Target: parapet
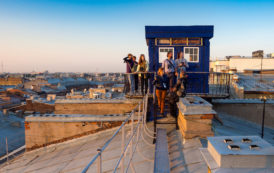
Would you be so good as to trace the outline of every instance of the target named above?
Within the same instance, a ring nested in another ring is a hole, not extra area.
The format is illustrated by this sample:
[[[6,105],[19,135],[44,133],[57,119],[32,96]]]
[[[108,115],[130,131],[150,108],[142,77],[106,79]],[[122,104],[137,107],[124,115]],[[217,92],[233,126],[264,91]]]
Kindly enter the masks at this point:
[[[89,103],[131,103],[138,102],[138,100],[122,98],[105,99],[92,99],[86,98],[83,98],[79,99],[56,99],[55,104],[65,104],[82,103],[86,104]]]
[[[98,115],[94,115],[76,114],[68,114],[70,115],[64,114],[35,114],[25,117],[25,121],[28,122],[93,122],[112,121],[124,121],[128,116],[129,115],[114,114]]]

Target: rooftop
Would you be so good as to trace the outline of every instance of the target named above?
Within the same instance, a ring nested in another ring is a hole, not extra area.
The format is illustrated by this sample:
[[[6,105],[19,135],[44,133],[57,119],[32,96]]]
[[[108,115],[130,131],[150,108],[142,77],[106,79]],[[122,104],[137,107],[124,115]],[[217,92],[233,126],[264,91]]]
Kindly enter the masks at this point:
[[[274,75],[272,74],[263,74],[261,80],[261,75],[259,74],[252,74],[254,75],[246,74],[237,74],[239,77],[239,81],[236,83],[240,86],[244,87],[244,90],[247,91],[263,91],[274,92]]]
[[[110,138],[117,128],[106,130],[98,133],[86,136],[76,139],[59,144],[56,144],[36,150],[28,152],[11,161],[9,165],[0,165],[0,172],[10,172],[15,173],[30,172],[42,172],[44,173],[61,172],[65,173],[70,172],[81,172],[84,168],[90,161],[95,154],[97,154],[97,148],[99,148]],[[139,148],[146,158],[145,160],[142,156],[137,154],[133,161],[135,168],[136,172],[153,172],[153,163],[146,160],[147,159],[153,160],[154,152],[154,146],[147,146],[141,138]],[[121,152],[121,146],[120,142],[121,138],[121,134],[120,134],[114,138],[114,140],[104,153],[103,158],[103,172],[110,172],[115,166],[115,164],[120,156]],[[89,170],[89,172],[94,172],[96,164],[94,164]],[[126,130],[128,132],[129,125]]]
[[[112,135],[118,127],[115,128],[68,141],[58,144],[54,144],[43,148],[28,152],[10,161],[9,165],[5,164],[0,165],[0,172],[14,173],[31,172],[81,172],[83,169],[97,153],[96,150],[102,146]],[[186,140],[182,139],[180,132],[174,128],[174,125],[161,124],[160,126],[168,130],[168,141],[170,164],[171,172],[189,172],[202,173],[207,170],[207,166],[199,150],[199,148],[207,146],[207,140],[202,138],[195,138]],[[243,135],[241,136],[259,135],[260,131],[260,126],[225,114],[217,114],[224,124],[222,126],[218,121],[213,121],[213,127],[215,136],[228,136]],[[152,160],[154,159],[154,147],[150,138],[145,135],[144,140],[142,137],[137,151],[133,159],[136,172],[153,172],[153,164]],[[119,134],[103,155],[103,172],[111,172],[113,169],[121,153],[121,136]],[[274,133],[274,129],[265,128],[265,140],[273,145],[274,141],[273,135]],[[161,119],[161,121],[174,121],[172,117]],[[96,164],[94,164],[89,170],[89,172],[94,172]],[[153,129],[153,123],[149,122],[148,125],[149,129]],[[126,134],[128,134],[129,126],[126,129]],[[151,145],[147,144],[148,141]],[[140,154],[141,152],[145,157]]]
[[[24,145],[25,141],[25,131],[23,123],[24,121],[23,119],[12,115],[6,116],[2,114],[4,113],[0,112],[0,153],[0,157],[5,154],[6,154],[6,143],[5,139],[7,138],[7,139],[9,146],[9,151],[12,151],[18,148],[23,145]]]

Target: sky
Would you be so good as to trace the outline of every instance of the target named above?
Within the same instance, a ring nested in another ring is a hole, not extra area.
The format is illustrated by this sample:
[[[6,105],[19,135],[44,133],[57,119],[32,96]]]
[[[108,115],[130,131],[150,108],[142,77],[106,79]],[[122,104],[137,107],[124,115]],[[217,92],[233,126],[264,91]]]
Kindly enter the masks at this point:
[[[40,72],[47,70],[51,72],[125,72],[125,65],[122,60],[129,52],[139,57],[143,52],[148,60],[148,49],[145,39],[145,25],[214,25],[214,36],[211,40],[211,59],[222,58],[228,55],[236,55],[251,56],[252,51],[262,49],[266,53],[274,53],[274,0],[236,0],[232,1],[218,0],[140,0],[136,1],[132,0],[60,0],[0,0],[0,64],[0,71],[9,72],[29,72],[33,71]]]

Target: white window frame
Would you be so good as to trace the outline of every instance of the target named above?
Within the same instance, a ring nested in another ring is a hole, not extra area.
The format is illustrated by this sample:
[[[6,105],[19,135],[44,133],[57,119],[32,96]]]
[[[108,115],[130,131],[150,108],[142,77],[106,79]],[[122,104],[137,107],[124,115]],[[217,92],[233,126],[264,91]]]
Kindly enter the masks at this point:
[[[173,59],[174,57],[174,47],[159,47],[158,53],[159,61],[161,64],[167,57],[167,51],[165,57],[163,58],[160,57],[160,50],[163,49],[172,49],[173,55]]]
[[[199,47],[184,47],[184,56],[188,62],[195,63],[199,63]],[[186,48],[190,48],[197,49],[197,61],[190,61],[189,56],[186,56],[186,52],[185,54],[186,50]]]

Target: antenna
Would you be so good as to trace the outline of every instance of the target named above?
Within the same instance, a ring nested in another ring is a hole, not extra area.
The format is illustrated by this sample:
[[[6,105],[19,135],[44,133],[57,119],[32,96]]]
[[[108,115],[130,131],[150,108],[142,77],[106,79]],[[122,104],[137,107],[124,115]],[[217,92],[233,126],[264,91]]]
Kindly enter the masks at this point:
[[[4,73],[4,69],[3,60],[1,62],[2,71],[2,75]]]

